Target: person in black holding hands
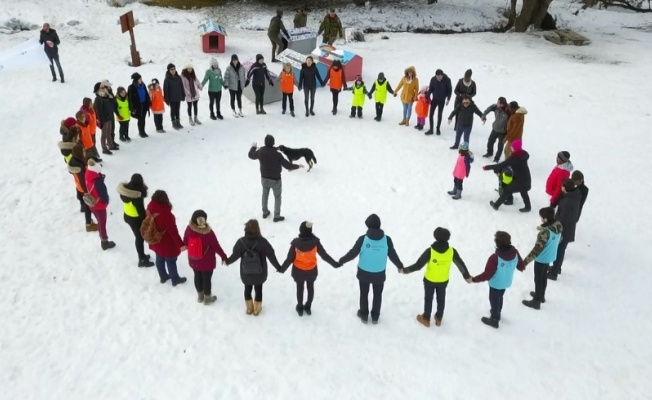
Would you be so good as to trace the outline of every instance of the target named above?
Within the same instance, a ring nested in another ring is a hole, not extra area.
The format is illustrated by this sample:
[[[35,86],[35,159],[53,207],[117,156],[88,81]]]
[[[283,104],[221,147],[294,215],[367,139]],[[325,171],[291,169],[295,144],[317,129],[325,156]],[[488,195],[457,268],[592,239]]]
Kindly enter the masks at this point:
[[[436,108],[438,111],[436,131],[437,136],[441,134],[440,129],[441,126],[443,109],[445,105],[447,106],[450,100],[452,92],[452,86],[450,78],[440,69],[437,69],[435,76],[431,79],[426,96],[431,97],[431,104],[429,114],[429,122],[430,126],[429,130],[425,132],[425,135],[433,135],[433,117]]]
[[[317,86],[317,81],[319,81],[320,85],[324,87],[324,82],[320,75],[312,56],[308,56],[302,66],[299,79],[298,90],[304,90],[306,117],[310,115],[314,116],[316,114],[313,112],[314,106],[314,99]]]
[[[470,136],[473,125],[473,114],[483,117],[482,113],[475,103],[467,96],[463,96],[461,103],[457,105],[449,117],[448,122],[450,124],[454,116],[456,119],[456,132],[455,143],[449,149],[458,149],[462,135],[465,136],[463,142],[470,143]],[[459,122],[457,121],[459,116]],[[483,120],[484,125],[485,120]]]
[[[492,201],[489,203],[496,211],[504,203],[508,205],[513,204],[513,193],[519,192],[524,202],[524,207],[518,210],[521,212],[527,212],[531,211],[531,205],[528,192],[531,188],[531,176],[528,164],[529,153],[522,149],[522,142],[519,138],[511,143],[512,151],[509,157],[501,163],[483,166],[483,170],[490,170],[499,175],[508,169],[512,172],[512,179],[510,183],[504,186],[502,193],[496,202]]]
[[[268,85],[273,86],[273,82],[270,76],[266,65],[264,61],[264,57],[260,54],[256,54],[256,61],[249,70],[245,84],[245,86],[248,86],[251,80],[253,90],[255,95],[256,114],[261,114],[265,115],[266,113],[263,107],[265,88],[265,80],[270,84]]]
[[[459,80],[454,90],[454,94],[456,95],[454,106],[457,107],[462,101],[464,96],[469,96],[467,97],[471,99],[476,95],[477,91],[476,84],[472,79],[472,70],[468,69],[465,73],[463,78],[459,79]],[[457,117],[455,121],[454,129],[457,130]]]

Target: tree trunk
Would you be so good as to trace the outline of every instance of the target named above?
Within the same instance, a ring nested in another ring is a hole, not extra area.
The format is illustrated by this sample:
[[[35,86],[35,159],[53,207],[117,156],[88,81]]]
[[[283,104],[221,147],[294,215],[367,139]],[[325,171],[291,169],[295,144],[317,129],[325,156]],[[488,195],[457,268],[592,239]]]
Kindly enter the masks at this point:
[[[550,4],[553,0],[523,0],[523,4],[520,13],[516,19],[515,24],[515,32],[525,32],[530,25],[534,25],[537,29],[541,27],[541,23],[546,15]]]
[[[541,29],[542,22],[548,13],[548,9],[552,0],[543,0],[539,2],[538,9],[534,13],[532,19],[532,24],[535,29]]]

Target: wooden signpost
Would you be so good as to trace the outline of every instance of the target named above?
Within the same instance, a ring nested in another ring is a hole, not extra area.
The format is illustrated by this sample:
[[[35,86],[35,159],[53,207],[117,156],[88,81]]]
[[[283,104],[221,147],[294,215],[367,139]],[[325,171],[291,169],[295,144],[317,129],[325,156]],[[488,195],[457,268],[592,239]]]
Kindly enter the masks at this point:
[[[134,12],[130,11],[120,16],[120,21],[121,25],[122,33],[129,31],[130,35],[131,43],[130,48],[132,61],[131,66],[136,67],[141,66],[141,60],[138,52],[136,48],[135,39],[133,29],[135,25],[134,20],[133,13]]]

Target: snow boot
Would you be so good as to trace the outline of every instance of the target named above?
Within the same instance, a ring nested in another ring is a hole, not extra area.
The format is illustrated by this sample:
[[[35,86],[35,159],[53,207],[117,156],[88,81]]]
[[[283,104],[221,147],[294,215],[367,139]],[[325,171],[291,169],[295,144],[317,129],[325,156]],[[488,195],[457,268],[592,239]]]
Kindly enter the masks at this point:
[[[332,114],[335,115],[337,114],[337,109],[335,108],[332,109]]]
[[[215,295],[204,295],[203,302],[204,305],[209,305],[215,302],[217,298],[216,297]]]
[[[558,278],[558,274],[553,272],[549,272],[547,275],[547,279],[549,280],[556,281]]]
[[[406,125],[407,125],[407,119],[403,118],[401,122],[398,124],[403,126]]]
[[[306,111],[305,114],[306,117],[309,117],[310,113],[309,115],[309,111]]]
[[[540,308],[540,303],[538,300],[532,299],[534,300],[523,300],[522,303],[527,307],[532,308],[536,310],[539,310]]]
[[[236,112],[234,108],[232,111],[233,112],[233,116],[236,118],[240,117],[239,116],[237,112]]]
[[[490,201],[490,204],[493,209],[497,211],[499,208],[499,207],[494,201]]]
[[[437,136],[441,135],[441,132],[439,128],[437,128],[436,133],[436,135],[439,135]]]
[[[92,222],[90,224],[86,224],[86,232],[94,232],[98,231],[98,227],[96,223]]]
[[[193,125],[194,127],[195,123],[192,117],[189,116],[189,122],[192,127]]]
[[[180,277],[177,281],[173,281],[172,284],[173,287],[177,286],[177,285],[185,283],[187,280],[187,278],[185,277]]]
[[[108,149],[103,149],[102,152],[103,154],[108,155],[112,155],[113,153]]]
[[[62,84],[65,83],[65,81],[63,76],[62,75],[60,81]]]
[[[102,240],[101,245],[102,250],[107,250],[115,247],[116,246],[114,242],[107,239],[108,240]]]
[[[434,321],[435,319],[435,325],[439,327],[440,325],[441,327],[442,319],[443,318],[439,318],[435,316]]]
[[[462,198],[462,190],[460,189],[461,190],[457,190],[456,194],[452,197],[452,199],[457,200]]]
[[[522,213],[526,213],[531,211],[531,208],[527,207],[525,207],[518,210]]]
[[[260,110],[260,114],[265,115],[267,114],[263,107],[261,105]]]
[[[493,154],[489,152],[487,153],[486,153],[483,155],[481,156],[484,158],[489,158],[493,156]]]
[[[481,320],[483,323],[494,328],[498,329],[499,327],[499,321],[492,318],[482,317]]]
[[[246,306],[246,314],[249,315],[253,314],[254,310],[254,307],[253,300],[245,300]]]
[[[295,117],[295,115],[294,111],[291,111],[290,114],[292,117]]]
[[[273,222],[281,222],[285,220],[285,218],[286,217],[281,216],[273,218]]]
[[[309,316],[311,316],[311,305],[309,304],[304,304],[303,309],[305,313]]]
[[[449,148],[449,149],[453,150],[457,150],[458,149],[458,145],[456,144],[454,144],[454,145]]]
[[[372,315],[372,321],[371,321],[373,325],[377,325],[379,321],[379,317],[375,318],[374,319]]]
[[[199,303],[203,303],[204,301],[204,296],[203,292],[197,292],[197,302]]]
[[[217,118],[215,114],[214,112],[213,114],[212,110],[210,114],[210,119],[212,120],[216,120]]]
[[[142,138],[147,138],[150,136],[144,132],[143,132],[138,135]]]
[[[531,291],[530,294],[533,298],[534,299],[536,299],[535,292],[533,291]],[[545,297],[539,301],[541,302],[539,303],[543,303],[542,304],[546,302]]]
[[[194,120],[195,124],[200,125],[202,124],[198,119],[197,115],[196,117],[195,115]]]
[[[270,211],[267,211],[263,213],[263,219],[265,219],[270,215]]]
[[[263,307],[262,306],[262,301],[260,302],[256,302],[258,301],[254,302],[254,309],[253,314],[254,316],[258,316],[262,311]]]
[[[238,116],[239,117],[244,117],[243,112],[242,114],[242,109],[239,109]]]
[[[315,114],[311,108],[310,113],[310,115],[313,116],[315,116]]]
[[[295,309],[298,315],[301,317],[303,316],[304,310],[302,305],[298,304],[299,305],[296,305]]]
[[[160,281],[161,284],[165,284],[170,278],[169,276],[167,277],[161,278]]]
[[[141,268],[145,268],[154,266],[154,262],[150,261],[148,258],[144,257],[139,259],[138,267]]]
[[[368,314],[362,314],[364,313],[360,310],[357,311],[357,317],[363,322],[361,323],[367,324],[368,322]]]
[[[176,121],[178,130],[179,129],[183,129],[184,127],[181,125],[180,120],[181,119],[177,119]]]
[[[260,109],[259,110],[258,106],[256,106],[256,113],[257,115],[261,114]]]
[[[452,190],[447,192],[447,194],[452,195],[450,196],[456,195],[457,191],[456,187],[455,189],[454,187]]]
[[[282,115],[285,115],[286,114],[286,110],[284,109],[282,109]]]
[[[420,315],[417,315],[416,320],[421,324],[426,327],[430,327],[430,320],[425,318],[424,318],[422,314],[418,314]]]
[[[160,133],[165,133],[167,132],[163,129],[157,129],[157,131],[155,132]]]
[[[225,118],[221,115],[222,114],[218,112],[216,115],[217,119],[222,120]]]
[[[428,136],[433,135],[434,133],[432,129],[428,129],[430,130],[427,130],[424,134]]]

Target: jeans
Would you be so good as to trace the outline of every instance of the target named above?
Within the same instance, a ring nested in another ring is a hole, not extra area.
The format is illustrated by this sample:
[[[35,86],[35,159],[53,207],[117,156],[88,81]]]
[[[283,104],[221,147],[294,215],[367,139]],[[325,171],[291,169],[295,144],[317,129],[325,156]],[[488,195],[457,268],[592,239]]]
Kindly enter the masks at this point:
[[[101,240],[108,240],[108,236],[106,228],[107,218],[107,211],[105,210],[92,210],[93,215],[95,216],[97,220],[99,236],[100,236]]]
[[[274,218],[280,217],[281,211],[282,180],[276,180],[261,178],[261,183],[263,188],[262,197],[262,210],[265,215],[269,213],[268,205],[268,201],[270,189],[274,190],[273,191],[274,197]]]
[[[296,282],[296,293],[297,303],[299,306],[303,305],[304,289],[304,283],[307,290],[307,299],[305,304],[305,308],[310,308],[314,298],[314,281],[304,281],[300,280]]]
[[[462,125],[456,127],[456,134],[454,146],[456,147],[460,146],[459,145],[463,134],[464,142],[469,143],[472,126],[460,126]]]
[[[403,103],[403,118],[407,120],[409,120],[411,116],[412,112],[412,103]]]
[[[170,112],[171,120],[174,122],[179,120],[180,118],[180,104],[179,100],[174,102],[170,102],[170,106],[171,110]]]
[[[139,218],[136,218],[125,216],[124,219],[131,229],[133,233],[135,240],[135,246],[140,261],[145,258],[144,245],[144,240],[140,232],[140,228],[142,224],[143,219]]]
[[[156,129],[157,130],[163,130],[163,115],[161,114],[154,114],[153,116]]]
[[[379,102],[376,102],[375,104],[376,116],[379,119],[379,121],[382,116],[384,107],[384,104]]]
[[[255,96],[255,102],[256,110],[263,109],[264,100],[265,86],[264,84],[259,84],[261,85],[256,84],[258,85],[252,85],[252,88],[254,92]]]
[[[235,105],[237,99],[238,110],[242,110],[242,90],[235,90],[229,89],[230,99],[230,105],[232,110],[235,111]]]
[[[566,249],[569,243],[564,237],[563,232],[558,246],[557,253],[557,257],[553,264],[552,270],[553,274],[561,274],[561,268],[563,264]]]
[[[432,309],[433,298],[436,291],[437,309],[435,316],[436,319],[442,319],[445,307],[446,288],[449,281],[436,283],[431,282],[424,278],[424,311],[423,316],[426,320],[430,320]]]
[[[245,300],[252,300],[252,290],[255,289],[255,296],[254,300],[257,302],[262,302],[263,298],[263,286],[262,284],[260,285],[245,285],[244,292],[244,296]]]
[[[310,88],[306,86],[305,85],[303,89],[304,91],[304,100],[305,108],[306,112],[311,111],[312,113],[314,106],[314,100],[315,96],[316,88]]]
[[[194,282],[195,288],[197,292],[202,292],[206,296],[211,296],[212,285],[211,278],[212,280],[213,270],[210,271],[194,271]]]
[[[366,282],[359,281],[360,293],[359,308],[361,312],[364,316],[368,315],[369,311],[369,305],[368,298],[371,285],[373,289],[373,297],[371,313],[372,320],[378,320],[382,304],[382,295],[384,287],[384,283],[373,284]]]
[[[541,301],[545,300],[545,294],[547,286],[547,273],[550,265],[541,263],[535,261],[534,266],[534,272],[535,294],[532,298],[537,301]]]
[[[193,116],[191,112],[195,111],[194,112],[195,119],[197,117],[198,109],[198,100],[190,102],[187,102],[187,112],[189,117]]]
[[[292,111],[293,113],[294,109],[293,93],[283,93],[282,98],[282,110],[285,111],[288,100],[289,100],[289,105],[291,113]]]
[[[76,196],[80,203],[81,208],[79,209],[83,210],[85,218],[85,221],[87,225],[92,223],[93,222],[91,216],[92,214],[87,204],[83,201],[83,197],[84,193],[76,192]]]
[[[178,282],[180,278],[178,274],[177,267],[177,257],[164,257],[158,254],[156,254],[155,264],[161,280],[171,279],[173,283]],[[167,265],[167,271],[165,270]]]
[[[48,57],[50,64],[50,68],[52,75],[53,79],[56,79],[55,69],[54,68],[54,64],[56,63],[60,78],[63,79],[64,75],[60,63],[58,54],[54,54],[52,55],[45,52]]]
[[[504,139],[507,133],[499,133],[493,130],[492,130],[488,139],[487,144],[487,154],[492,155],[494,154],[493,147],[495,142],[498,141],[497,149],[495,154],[494,161],[497,162],[500,158],[502,151],[503,153]]]
[[[495,320],[500,321],[501,317],[501,312],[503,305],[503,300],[505,289],[496,289],[490,287],[489,292],[489,299],[491,308],[490,313],[491,318]]]
[[[220,105],[222,93],[221,91],[214,92],[210,91],[208,92],[209,98],[209,109],[211,114],[213,114],[213,105],[215,104],[216,109],[215,113],[216,115],[220,115]]]
[[[443,109],[445,105],[445,100],[436,100],[432,101],[429,113],[429,118],[430,130],[433,131],[433,117],[436,108],[438,113],[437,116],[437,122],[436,129],[439,130],[441,126]]]
[[[330,90],[332,94],[332,98],[333,110],[336,110],[338,106],[340,90],[336,89],[330,89]]]

